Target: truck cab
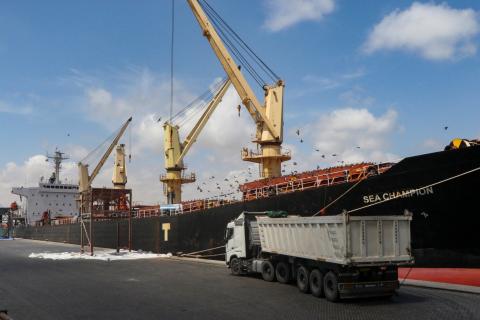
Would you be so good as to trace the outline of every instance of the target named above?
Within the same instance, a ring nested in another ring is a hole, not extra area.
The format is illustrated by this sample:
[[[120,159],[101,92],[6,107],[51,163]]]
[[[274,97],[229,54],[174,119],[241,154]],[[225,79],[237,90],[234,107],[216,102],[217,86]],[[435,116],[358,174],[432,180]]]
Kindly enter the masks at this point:
[[[232,258],[246,258],[245,233],[245,214],[243,213],[232,221],[228,223],[225,236],[226,240],[226,264],[229,265]]]

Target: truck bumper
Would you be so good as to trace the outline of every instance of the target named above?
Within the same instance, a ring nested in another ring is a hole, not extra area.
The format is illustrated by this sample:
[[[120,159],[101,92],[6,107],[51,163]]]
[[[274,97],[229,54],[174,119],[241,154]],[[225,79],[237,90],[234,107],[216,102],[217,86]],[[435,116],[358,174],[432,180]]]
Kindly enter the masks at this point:
[[[379,296],[388,296],[394,294],[395,290],[399,288],[399,284],[398,280],[393,281],[366,282],[356,283],[338,283],[340,296],[342,298],[374,297]]]

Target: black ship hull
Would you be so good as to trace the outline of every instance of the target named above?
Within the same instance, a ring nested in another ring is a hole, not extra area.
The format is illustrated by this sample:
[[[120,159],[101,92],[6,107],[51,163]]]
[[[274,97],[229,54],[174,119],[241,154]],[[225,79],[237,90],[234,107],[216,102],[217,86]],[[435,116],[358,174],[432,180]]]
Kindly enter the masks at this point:
[[[326,207],[320,214],[333,215],[347,211],[352,215],[397,215],[409,212],[413,214],[412,229],[412,246],[417,266],[426,267],[445,267],[480,268],[480,262],[478,190],[477,184],[480,180],[480,145],[462,149],[445,151],[406,158],[384,173],[366,178],[360,182],[351,182],[321,187],[232,204],[175,216],[134,219],[133,226],[133,248],[158,252],[188,253],[222,246],[226,224],[243,211],[285,210],[290,213],[305,216],[313,215]],[[17,236],[29,238],[75,243],[79,243],[79,229],[78,225],[24,228],[16,229]],[[114,248],[117,239],[115,222],[103,221],[95,224],[95,245]],[[126,223],[122,227],[122,234],[127,234]],[[217,250],[205,253],[212,254],[222,252]],[[125,246],[125,236],[122,240]]]

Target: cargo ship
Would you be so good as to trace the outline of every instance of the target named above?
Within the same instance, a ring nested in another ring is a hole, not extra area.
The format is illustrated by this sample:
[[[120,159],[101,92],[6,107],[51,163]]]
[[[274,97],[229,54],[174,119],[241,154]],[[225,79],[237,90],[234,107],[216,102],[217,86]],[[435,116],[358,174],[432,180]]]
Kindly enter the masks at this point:
[[[167,210],[162,206],[136,208],[132,226],[134,248],[164,253],[169,252],[180,254],[202,252],[202,256],[223,257],[223,250],[225,226],[243,211],[285,210],[289,213],[303,216],[320,215],[334,215],[346,212],[351,215],[400,215],[408,212],[412,214],[412,246],[416,267],[480,268],[480,247],[478,243],[478,228],[480,219],[476,213],[477,197],[477,184],[480,179],[480,145],[472,140],[469,146],[409,157],[398,162],[381,164],[365,163],[323,169],[275,178],[259,180],[242,185],[243,199],[239,201],[200,200],[183,202],[182,206],[175,206],[175,212]],[[16,228],[17,236],[22,237],[74,243],[79,243],[79,227],[77,223],[67,225],[27,227]],[[117,237],[116,221],[104,221],[96,222],[96,242],[98,246],[113,247]],[[125,243],[126,230],[121,239]]]

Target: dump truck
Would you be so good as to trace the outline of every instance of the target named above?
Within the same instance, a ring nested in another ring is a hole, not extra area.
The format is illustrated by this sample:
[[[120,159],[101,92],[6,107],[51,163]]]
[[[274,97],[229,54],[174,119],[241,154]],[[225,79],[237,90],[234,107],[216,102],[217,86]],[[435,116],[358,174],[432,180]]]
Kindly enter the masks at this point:
[[[304,293],[310,293],[318,297],[324,297],[330,301],[348,298],[382,296],[392,296],[399,287],[398,274],[398,266],[412,263],[410,223],[412,219],[411,214],[388,216],[351,216],[345,213],[334,216],[319,216],[311,217],[289,216],[275,212],[242,212],[236,219],[228,223],[226,231],[226,263],[233,275],[243,275],[260,272],[264,280],[285,283],[295,282],[299,290]]]

